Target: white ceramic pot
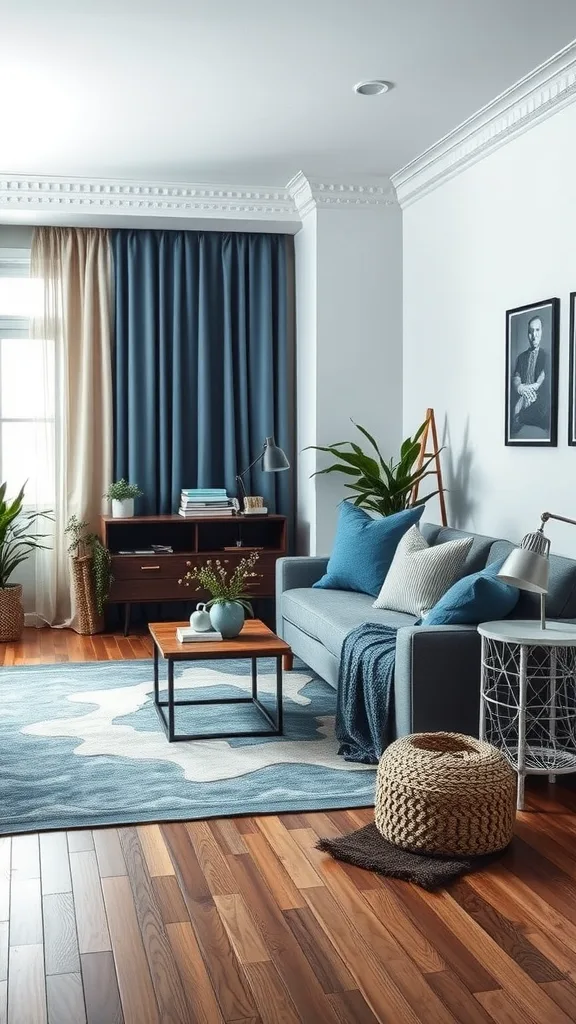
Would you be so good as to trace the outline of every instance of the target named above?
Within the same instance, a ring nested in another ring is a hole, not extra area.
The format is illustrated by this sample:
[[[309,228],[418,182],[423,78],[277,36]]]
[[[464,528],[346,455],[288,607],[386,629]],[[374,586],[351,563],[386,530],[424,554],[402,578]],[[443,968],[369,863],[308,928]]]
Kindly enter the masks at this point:
[[[128,499],[120,500],[112,499],[112,514],[113,518],[130,518],[134,516],[134,501],[133,497]]]

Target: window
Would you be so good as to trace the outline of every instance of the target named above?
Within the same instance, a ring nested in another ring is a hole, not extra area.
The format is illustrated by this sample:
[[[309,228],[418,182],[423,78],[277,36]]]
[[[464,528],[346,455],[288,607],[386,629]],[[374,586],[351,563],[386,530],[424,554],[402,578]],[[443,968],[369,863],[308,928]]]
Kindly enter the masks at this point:
[[[0,249],[0,480],[7,482],[7,496],[14,496],[26,482],[26,505],[52,505],[54,500],[55,403],[54,386],[55,382],[54,343],[30,337],[30,322],[42,304],[42,283],[29,277],[29,262],[26,252]]]

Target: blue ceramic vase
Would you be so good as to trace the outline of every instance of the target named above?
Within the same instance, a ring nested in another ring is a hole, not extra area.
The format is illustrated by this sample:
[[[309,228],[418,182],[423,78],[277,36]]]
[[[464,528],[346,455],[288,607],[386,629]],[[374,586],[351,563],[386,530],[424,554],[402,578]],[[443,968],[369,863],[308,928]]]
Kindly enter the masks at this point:
[[[236,637],[240,632],[244,623],[245,614],[243,606],[239,603],[234,601],[230,602],[216,603],[210,607],[210,620],[214,629],[220,632],[225,639],[230,639]]]

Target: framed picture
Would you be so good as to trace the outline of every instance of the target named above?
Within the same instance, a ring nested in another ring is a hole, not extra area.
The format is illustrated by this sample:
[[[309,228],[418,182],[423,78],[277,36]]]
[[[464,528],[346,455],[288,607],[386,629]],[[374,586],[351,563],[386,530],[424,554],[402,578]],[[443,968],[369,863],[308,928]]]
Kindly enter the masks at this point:
[[[559,298],[553,298],[506,311],[506,407],[505,444],[515,446],[557,446]]]
[[[569,409],[568,444],[572,446],[576,446],[576,368],[575,364],[576,358],[576,292],[571,292],[569,301],[570,303],[570,329],[569,368]]]

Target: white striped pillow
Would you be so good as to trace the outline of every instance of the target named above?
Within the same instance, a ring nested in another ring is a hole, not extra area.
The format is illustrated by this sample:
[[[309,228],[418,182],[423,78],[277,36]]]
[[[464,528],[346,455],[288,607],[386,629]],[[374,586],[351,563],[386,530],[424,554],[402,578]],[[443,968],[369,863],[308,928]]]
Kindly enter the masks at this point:
[[[416,526],[412,526],[399,542],[392,563],[373,607],[397,611],[423,617],[461,576],[465,560],[473,541],[472,537],[446,542],[430,547]]]

